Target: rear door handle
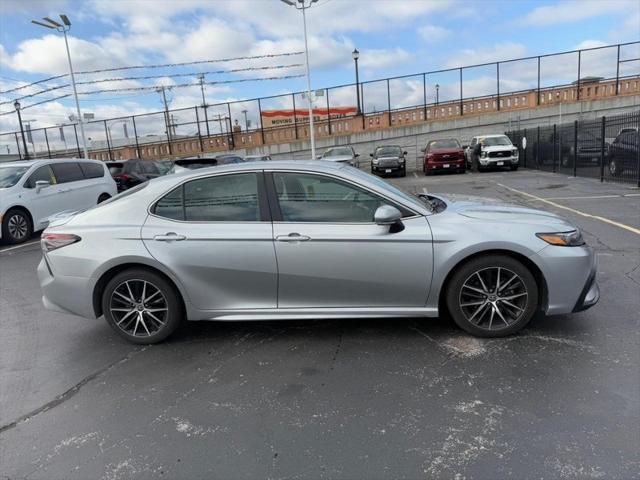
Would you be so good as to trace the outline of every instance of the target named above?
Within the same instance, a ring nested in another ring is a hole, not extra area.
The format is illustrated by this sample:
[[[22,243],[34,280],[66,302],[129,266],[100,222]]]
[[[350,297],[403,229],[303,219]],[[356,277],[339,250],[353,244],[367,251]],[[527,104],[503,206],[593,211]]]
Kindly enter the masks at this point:
[[[311,238],[308,236],[304,235],[300,235],[299,233],[294,232],[287,235],[284,235],[276,236],[276,241],[285,242],[292,242],[309,241]]]
[[[156,241],[172,242],[170,241],[181,241],[186,239],[186,236],[182,235],[179,235],[174,232],[169,232],[169,233],[162,235],[157,235],[152,238]]]

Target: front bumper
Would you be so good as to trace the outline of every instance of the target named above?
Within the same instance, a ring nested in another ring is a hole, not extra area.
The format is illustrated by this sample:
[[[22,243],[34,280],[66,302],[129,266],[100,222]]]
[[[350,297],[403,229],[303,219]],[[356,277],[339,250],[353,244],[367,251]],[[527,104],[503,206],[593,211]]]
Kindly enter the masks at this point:
[[[427,162],[426,167],[426,171],[457,171],[462,170],[466,168],[466,160],[457,160],[450,162]]]
[[[483,158],[479,158],[479,164],[484,167],[497,167],[504,166],[519,165],[519,157],[515,157],[496,157],[495,158],[489,157]]]
[[[372,164],[372,169],[374,172],[383,173],[388,173],[397,172],[402,170],[405,168],[405,164],[403,162],[402,164],[398,164],[385,166],[375,165]]]
[[[574,313],[586,310],[591,307],[595,305],[598,301],[600,297],[600,292],[598,284],[596,280],[596,271],[594,270],[591,274],[587,281],[579,298],[573,310]]]

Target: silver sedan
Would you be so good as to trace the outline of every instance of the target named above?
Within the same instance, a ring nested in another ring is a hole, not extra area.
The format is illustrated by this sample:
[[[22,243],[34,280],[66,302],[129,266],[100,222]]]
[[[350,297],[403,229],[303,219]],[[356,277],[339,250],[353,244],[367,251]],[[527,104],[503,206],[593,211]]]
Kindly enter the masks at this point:
[[[43,259],[37,269],[46,308],[92,318],[103,316],[118,334],[134,343],[158,343],[172,333],[183,319],[239,321],[252,320],[392,317],[436,317],[446,310],[460,327],[476,336],[495,337],[511,334],[523,328],[537,312],[563,314],[583,310],[595,304],[599,299],[594,252],[583,242],[579,229],[552,213],[476,199],[409,195],[380,179],[344,164],[273,161],[210,168],[163,177],[141,185],[87,211],[52,222],[42,236]]]

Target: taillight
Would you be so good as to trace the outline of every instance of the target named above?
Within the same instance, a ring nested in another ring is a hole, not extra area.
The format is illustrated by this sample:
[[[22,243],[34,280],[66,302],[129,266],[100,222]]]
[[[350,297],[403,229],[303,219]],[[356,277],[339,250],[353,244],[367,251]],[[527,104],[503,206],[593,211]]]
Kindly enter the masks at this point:
[[[80,241],[81,237],[72,234],[56,233],[44,233],[41,237],[41,247],[44,252],[49,252],[59,248],[67,246]]]
[[[113,178],[119,179],[124,181],[128,181],[132,179],[132,178],[130,175],[126,174],[119,174],[121,175],[117,175]]]

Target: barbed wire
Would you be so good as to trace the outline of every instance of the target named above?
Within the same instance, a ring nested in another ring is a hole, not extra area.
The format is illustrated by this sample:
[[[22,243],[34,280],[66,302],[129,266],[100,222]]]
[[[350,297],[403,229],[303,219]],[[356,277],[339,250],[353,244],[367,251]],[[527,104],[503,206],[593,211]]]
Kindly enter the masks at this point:
[[[223,70],[204,72],[193,72],[146,76],[113,78],[105,79],[99,79],[88,81],[76,82],[76,85],[86,85],[110,82],[124,81],[145,80],[163,78],[185,77],[199,75],[209,75],[229,73],[230,74],[242,72],[272,70],[276,70],[301,67],[304,65],[300,63],[298,64],[289,64],[272,66],[254,67],[250,67],[228,70]],[[70,87],[70,84],[64,84],[46,89],[41,91],[19,97],[6,101],[0,102],[0,105],[6,105],[21,100],[33,97],[64,88]]]
[[[304,74],[299,74],[295,75],[288,75],[268,77],[262,77],[242,79],[225,80],[210,82],[203,82],[204,85],[215,85],[235,83],[241,83],[276,80],[283,80],[304,77]],[[78,92],[78,95],[89,95],[105,93],[132,91],[142,91],[157,90],[163,86],[145,86],[143,87],[128,87],[116,89],[104,89],[86,92]],[[21,107],[21,111],[30,108],[46,103],[51,102],[72,96],[72,94],[66,94],[64,95],[48,99]],[[179,88],[198,87],[202,83],[187,83],[167,86],[163,88]],[[12,114],[15,111],[7,111],[5,112],[0,112],[0,116]]]
[[[75,72],[76,75],[80,75],[100,73],[126,70],[141,69],[150,69],[178,67],[192,65],[218,63],[228,62],[240,60],[250,60],[270,58],[286,57],[304,54],[304,51],[298,51],[296,52],[288,52],[276,54],[269,54],[249,56],[233,57],[219,59],[185,62],[161,64],[145,65],[137,65],[104,69],[88,70]],[[9,93],[30,87],[39,84],[70,76],[68,74],[53,76],[11,89],[0,91],[0,94],[4,94]]]

